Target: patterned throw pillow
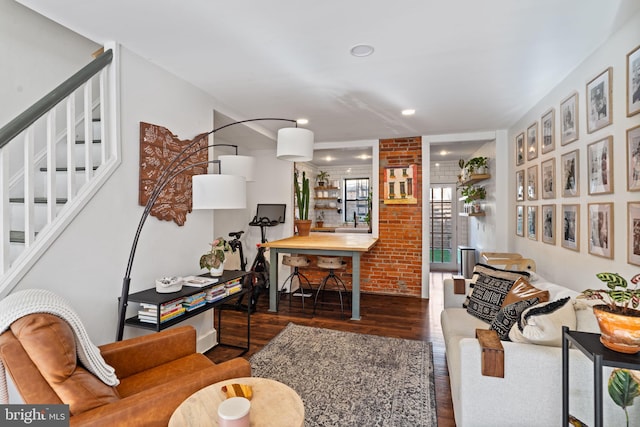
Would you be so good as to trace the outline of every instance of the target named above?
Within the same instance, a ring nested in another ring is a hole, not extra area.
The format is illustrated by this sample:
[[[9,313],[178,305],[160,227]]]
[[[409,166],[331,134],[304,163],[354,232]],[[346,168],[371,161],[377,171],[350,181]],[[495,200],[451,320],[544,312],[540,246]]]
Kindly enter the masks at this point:
[[[509,332],[512,327],[520,318],[523,311],[539,302],[537,297],[524,300],[520,300],[502,307],[498,312],[492,322],[490,328],[491,329],[496,331],[500,339],[504,341],[509,341]]]
[[[490,324],[502,306],[504,299],[516,280],[521,277],[529,278],[528,272],[522,272],[498,269],[485,264],[476,264],[470,285],[470,292],[465,301],[462,307],[466,308],[468,313]]]

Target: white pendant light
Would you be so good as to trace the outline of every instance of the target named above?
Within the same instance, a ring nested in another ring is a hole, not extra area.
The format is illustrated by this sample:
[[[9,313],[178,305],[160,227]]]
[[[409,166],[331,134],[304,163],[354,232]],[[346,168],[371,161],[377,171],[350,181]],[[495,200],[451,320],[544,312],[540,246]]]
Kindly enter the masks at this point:
[[[254,182],[255,158],[250,156],[234,155],[221,155],[217,157],[220,162],[220,174],[244,176],[247,182]]]
[[[192,209],[242,209],[246,208],[246,181],[243,176],[215,174],[203,174],[192,176]]]
[[[282,128],[278,130],[277,141],[277,159],[295,162],[305,162],[313,159],[314,134],[311,130],[300,128]]]

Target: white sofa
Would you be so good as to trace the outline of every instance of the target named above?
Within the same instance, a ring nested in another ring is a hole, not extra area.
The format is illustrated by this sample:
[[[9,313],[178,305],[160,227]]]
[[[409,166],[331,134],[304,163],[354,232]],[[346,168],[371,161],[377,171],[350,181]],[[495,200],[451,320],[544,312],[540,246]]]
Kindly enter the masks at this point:
[[[442,331],[444,336],[455,418],[458,427],[484,426],[490,427],[507,426],[530,426],[541,427],[562,425],[562,348],[525,343],[502,341],[504,352],[504,379],[481,375],[481,348],[475,336],[475,329],[489,329],[489,324],[469,314],[462,306],[465,294],[454,294],[453,279],[444,279],[444,309],[441,314]],[[570,413],[590,426],[594,426],[593,369],[592,362],[577,349],[571,348],[570,353]],[[605,367],[603,375],[604,426],[626,426],[624,411],[613,403],[606,388],[611,369]],[[590,307],[580,303],[574,304],[578,331],[598,332],[597,323]],[[569,296],[573,304],[578,292],[539,279],[530,283],[537,288],[550,291],[550,301]],[[640,398],[636,398],[636,404],[628,408],[630,416],[630,425],[640,426]],[[469,292],[470,280],[466,280],[466,292]]]

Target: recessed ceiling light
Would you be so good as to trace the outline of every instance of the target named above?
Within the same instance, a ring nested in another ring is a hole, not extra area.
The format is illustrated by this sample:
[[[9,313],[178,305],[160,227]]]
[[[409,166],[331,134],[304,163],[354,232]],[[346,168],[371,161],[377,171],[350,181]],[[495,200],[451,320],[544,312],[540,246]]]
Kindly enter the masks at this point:
[[[407,116],[414,115],[415,113],[415,109],[404,109],[406,110],[402,110],[402,115]]]
[[[308,119],[302,118],[300,118],[296,120],[297,124],[301,125],[305,125],[308,124]]]
[[[441,156],[445,156],[449,153],[445,150],[441,150],[440,153]]]
[[[371,55],[374,51],[374,50],[373,46],[368,45],[364,44],[360,44],[352,47],[350,51],[351,55],[358,57],[366,57]]]

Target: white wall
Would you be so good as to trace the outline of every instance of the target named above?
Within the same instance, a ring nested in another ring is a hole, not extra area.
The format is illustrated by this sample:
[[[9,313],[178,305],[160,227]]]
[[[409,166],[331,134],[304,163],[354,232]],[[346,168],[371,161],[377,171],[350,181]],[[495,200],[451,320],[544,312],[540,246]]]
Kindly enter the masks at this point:
[[[581,64],[523,117],[508,130],[509,147],[509,234],[511,242],[511,249],[535,260],[540,274],[546,278],[578,290],[601,285],[595,277],[596,273],[606,271],[617,272],[628,278],[640,269],[627,263],[627,201],[640,201],[640,193],[626,191],[626,130],[640,123],[640,115],[626,118],[626,55],[640,44],[640,12],[623,27]],[[580,175],[580,197],[562,198],[559,191],[555,199],[517,202],[525,206],[538,206],[555,203],[557,219],[562,204],[580,204],[580,251],[576,252],[563,248],[560,244],[560,223],[556,224],[556,244],[552,245],[515,235],[515,172],[537,164],[540,171],[540,162],[554,157],[556,164],[556,177],[560,176],[560,155],[579,149]],[[555,131],[556,149],[518,167],[515,166],[515,137],[535,121],[540,122],[540,118],[550,108],[555,108],[556,116]],[[587,134],[586,84],[606,69],[613,67],[613,124],[592,133]],[[608,136],[613,136],[613,172],[614,194],[588,196],[587,177],[587,145]],[[614,202],[614,219],[613,260],[588,254],[588,224],[587,219],[588,203]],[[560,146],[559,111],[560,103],[574,91],[578,91],[579,139],[565,146]]]
[[[39,15],[12,0],[0,0],[0,55],[3,64],[0,71],[0,127],[4,125],[74,73],[93,60],[91,54],[101,46],[85,38],[80,37],[61,26]]]
[[[151,64],[127,49],[121,48],[121,84],[122,164],[112,177],[24,278],[16,289],[35,288],[49,289],[66,298],[79,314],[94,342],[100,344],[113,341],[116,334],[118,299],[132,241],[143,207],[138,205],[139,153],[139,122],[143,121],[165,126],[181,138],[189,138],[212,128],[214,101],[210,96]],[[156,277],[193,274],[199,271],[198,260],[213,235],[212,213],[205,211],[193,211],[183,227],[149,217],[143,230],[132,269],[131,292],[152,287]],[[59,51],[75,49],[79,46],[92,47],[92,43],[69,31],[58,28],[47,33],[52,45],[60,45]],[[49,73],[62,74],[64,79],[80,68],[74,64],[77,60],[63,66],[54,61],[34,67],[28,81],[48,80]],[[16,30],[2,36],[20,38],[24,33],[39,32],[41,25],[50,25],[33,13],[13,15]],[[16,64],[28,63],[41,54],[38,43],[14,45],[10,39],[11,49],[18,49],[14,56]],[[208,313],[193,320],[203,333],[211,329],[212,314]],[[125,328],[125,337],[147,332],[131,328]],[[2,1],[0,16],[5,19],[5,11],[11,2]],[[4,94],[12,92],[3,79],[1,85]],[[13,104],[13,97],[7,96],[2,104]],[[44,84],[43,93],[53,88],[50,84]],[[3,25],[1,31],[9,31]],[[27,101],[19,100],[19,105]]]

